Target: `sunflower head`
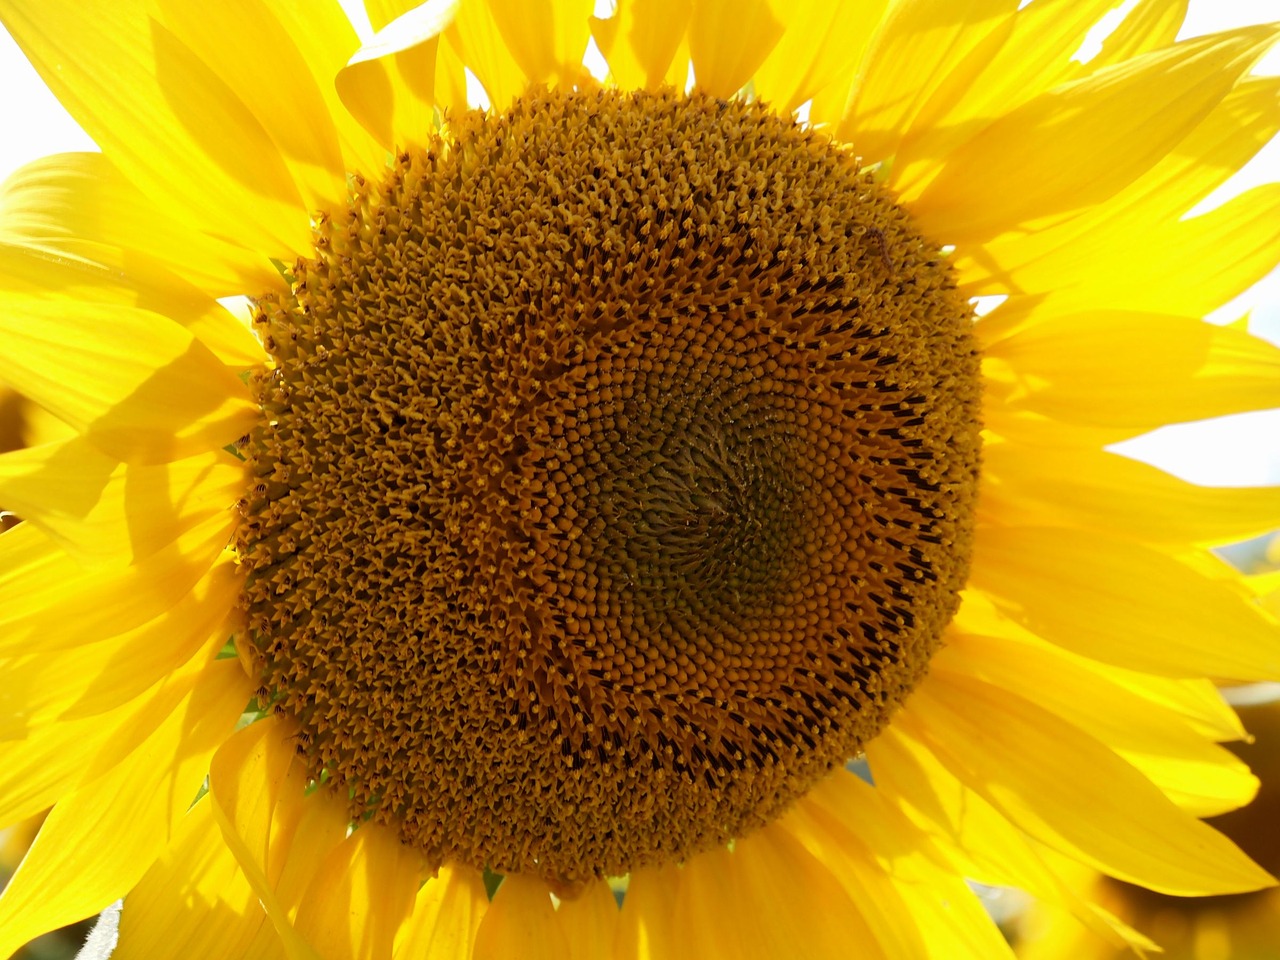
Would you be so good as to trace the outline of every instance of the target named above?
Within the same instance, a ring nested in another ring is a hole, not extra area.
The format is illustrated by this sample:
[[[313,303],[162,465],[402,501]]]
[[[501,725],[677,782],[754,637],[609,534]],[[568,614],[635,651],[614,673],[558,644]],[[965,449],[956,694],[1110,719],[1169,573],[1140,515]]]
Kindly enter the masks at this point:
[[[246,447],[256,484],[236,541],[248,573],[244,598],[266,690],[302,724],[311,771],[349,789],[356,818],[371,814],[432,857],[574,882],[690,855],[765,824],[832,767],[859,753],[926,669],[967,572],[978,461],[978,366],[970,315],[938,251],[848,151],[755,103],[665,92],[531,91],[502,114],[464,113],[429,148],[404,151],[379,182],[359,182],[349,209],[320,225],[315,256],[293,266],[291,296],[259,301],[258,329],[276,364],[255,381],[265,420]]]

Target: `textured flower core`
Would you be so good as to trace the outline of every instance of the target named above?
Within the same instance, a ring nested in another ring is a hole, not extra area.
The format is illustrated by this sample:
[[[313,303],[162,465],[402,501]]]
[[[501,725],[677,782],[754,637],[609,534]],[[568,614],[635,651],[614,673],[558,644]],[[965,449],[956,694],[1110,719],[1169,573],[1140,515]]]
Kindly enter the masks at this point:
[[[966,577],[979,452],[979,375],[970,315],[937,251],[846,150],[758,105],[699,96],[598,91],[525,94],[505,114],[465,114],[429,149],[404,151],[376,181],[355,177],[350,208],[318,224],[315,257],[295,264],[292,296],[259,300],[257,324],[276,365],[256,382],[265,421],[245,449],[260,481],[245,503],[238,548],[249,573],[243,599],[265,691],[300,723],[306,762],[350,795],[353,815],[385,822],[433,859],[536,874],[564,885],[687,856],[764,824],[833,767],[859,752],[925,670]]]

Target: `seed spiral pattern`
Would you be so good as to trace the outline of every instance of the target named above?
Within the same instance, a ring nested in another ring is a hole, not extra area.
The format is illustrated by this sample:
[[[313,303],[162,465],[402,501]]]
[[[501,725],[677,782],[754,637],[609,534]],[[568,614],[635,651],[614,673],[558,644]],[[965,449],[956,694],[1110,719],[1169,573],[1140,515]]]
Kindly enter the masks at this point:
[[[766,823],[831,768],[858,753],[924,672],[966,577],[979,453],[979,378],[970,314],[937,250],[846,149],[755,104],[684,94],[530,91],[503,113],[459,116],[428,149],[405,150],[376,181],[354,176],[350,208],[318,223],[314,256],[294,265],[291,296],[258,300],[257,327],[276,364],[255,380],[264,422],[244,447],[259,482],[245,502],[237,546],[248,575],[242,598],[266,696],[299,721],[307,764],[350,795],[353,817],[384,821],[431,858],[539,875],[569,890],[587,879],[688,856]]]

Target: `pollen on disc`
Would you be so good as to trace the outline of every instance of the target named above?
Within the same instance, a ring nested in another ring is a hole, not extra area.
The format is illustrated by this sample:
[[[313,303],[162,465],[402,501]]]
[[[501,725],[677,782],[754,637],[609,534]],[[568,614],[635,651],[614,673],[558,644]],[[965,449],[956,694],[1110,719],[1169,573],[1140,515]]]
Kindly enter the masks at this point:
[[[264,418],[244,449],[258,477],[237,537],[251,644],[275,707],[298,718],[308,769],[349,797],[354,821],[373,817],[434,859],[538,875],[566,886],[688,856],[765,824],[833,767],[858,754],[924,672],[967,574],[979,448],[978,361],[969,311],[937,249],[847,150],[757,104],[681,94],[530,91],[503,113],[455,117],[428,149],[406,150],[375,176],[354,177],[350,206],[317,224],[314,256],[293,266],[291,295],[258,300],[257,326],[275,364],[255,382]]]

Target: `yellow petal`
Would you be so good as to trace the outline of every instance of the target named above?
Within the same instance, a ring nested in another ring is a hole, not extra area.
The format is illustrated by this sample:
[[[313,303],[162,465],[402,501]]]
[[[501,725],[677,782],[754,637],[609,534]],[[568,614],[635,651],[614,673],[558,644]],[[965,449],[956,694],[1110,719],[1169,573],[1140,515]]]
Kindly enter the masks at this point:
[[[617,943],[619,960],[678,960],[683,956],[685,947],[675,923],[676,906],[680,898],[683,871],[673,863],[658,867],[645,867],[631,873],[620,916]]]
[[[513,956],[524,960],[563,960],[569,953],[568,941],[550,900],[550,891],[544,882],[536,878],[513,874],[506,876],[480,922],[472,956],[474,960],[510,960]]]
[[[142,625],[171,609],[210,570],[229,540],[234,524],[232,516],[217,516],[201,524],[140,563],[126,567],[87,568],[75,561],[32,525],[22,524],[0,535],[0,658],[60,650],[115,636]]]
[[[655,89],[666,83],[673,83],[682,89],[687,71],[687,58],[677,58],[677,52],[684,43],[692,6],[685,0],[619,0],[615,16],[605,19],[591,17],[591,30],[601,52],[608,63],[614,82],[623,89],[643,88]],[[672,78],[673,66],[680,75]]]
[[[3,665],[6,682],[0,693],[0,740],[23,736],[57,718],[71,719],[106,712],[137,696],[204,650],[204,660],[209,661],[227,641],[227,621],[234,608],[241,578],[230,565],[222,565],[162,616],[124,635],[62,652],[45,651]]]
[[[1151,703],[1158,713],[1169,713],[1204,737],[1216,742],[1247,739],[1248,735],[1239,717],[1212,682],[1204,678],[1181,679],[1158,676],[1108,664],[1056,647],[1058,654],[1100,676],[1104,683],[1117,686]],[[952,622],[958,632],[997,637],[1037,646],[1046,645],[1036,635],[1000,613],[990,599],[975,591],[962,593],[962,605]]]
[[[754,73],[780,40],[785,28],[769,0],[694,0],[688,31],[689,45],[697,87],[716,97],[730,98],[751,79]]]
[[[1178,809],[1135,769],[1089,735],[1025,699],[978,680],[940,673],[931,675],[912,694],[906,710],[917,719],[929,746],[945,766],[1024,830],[1046,844],[1121,879],[1174,895],[1202,895],[1242,892],[1272,885],[1274,881],[1221,834]]]
[[[336,846],[313,871],[293,920],[294,928],[328,960],[364,960],[369,957],[390,958],[397,933],[412,911],[420,880],[422,859],[416,851],[402,844],[394,830],[367,822]]]
[[[459,55],[484,86],[493,109],[502,110],[530,84],[574,83],[584,75],[582,60],[590,33],[589,18],[594,6],[593,0],[486,0],[461,4],[448,34]]]
[[[1280,78],[1255,77],[1242,80],[1174,150],[1105,204],[1050,229],[998,238],[978,251],[958,251],[955,265],[968,292],[1002,290],[1037,296],[1036,315],[1040,317],[1102,306],[1200,316],[1236,294],[1275,260],[1262,262],[1273,242],[1275,211],[1269,211],[1270,193],[1265,190],[1235,200],[1211,214],[1185,221],[1181,218],[1258,152],[1280,129]],[[1195,267],[1186,274],[1172,268],[1174,262]],[[1246,236],[1237,238],[1232,225],[1241,227]]]
[[[269,134],[230,87],[183,41],[154,18],[147,0],[114,0],[86,9],[84,3],[56,0],[33,5],[7,1],[0,5],[0,18],[60,101],[129,181],[165,210],[171,210],[204,232],[232,238],[284,260],[311,247],[308,211],[290,171]]]
[[[1197,817],[1214,816],[1247,804],[1257,792],[1258,780],[1236,756],[1215,744],[1180,719],[1176,713],[1158,707],[1049,645],[951,632],[947,647],[935,656],[930,669],[974,677],[1020,695],[1034,690],[1037,703],[1114,750],[1141,771],[1181,808]]]
[[[289,727],[270,716],[236,732],[217,750],[209,766],[209,787],[212,811],[226,843],[263,908],[290,960],[319,960],[322,955],[299,934],[292,922],[302,896],[326,858],[346,837],[347,818],[341,804],[320,789],[306,797],[307,779],[295,756]]]
[[[265,0],[242,0],[238,3],[198,6],[182,0],[156,0],[158,19],[177,41],[204,64],[268,134],[302,193],[305,210],[330,209],[345,202],[347,192],[345,167],[339,135],[321,87],[332,87],[332,72],[317,77],[282,20]],[[320,0],[309,5],[319,17],[344,19],[336,2]],[[354,45],[355,31],[348,26],[350,42]],[[291,21],[304,19],[295,13]],[[331,72],[338,64],[327,64]]]
[[[720,956],[757,960],[788,956],[831,959],[848,957],[850,941],[859,945],[859,957],[874,958],[886,956],[872,935],[858,905],[854,904],[833,874],[785,830],[774,824],[737,840],[734,851],[715,850],[692,857],[684,866],[680,895],[676,908],[676,924],[684,943],[685,956]]]
[[[126,564],[144,559],[199,524],[219,515],[225,516],[248,485],[243,464],[221,450],[161,465],[124,464],[101,453],[81,437],[0,455],[0,504],[39,527],[84,564]]]
[[[1052,525],[1078,526],[1149,543],[1223,544],[1242,540],[1280,528],[1280,488],[1204,488],[1179,479],[1155,467],[1112,453],[1094,449],[1030,448],[1012,443],[991,443],[983,451],[984,480],[979,515],[1001,524],[1023,526]]]
[[[433,130],[434,92],[439,36],[453,20],[460,0],[435,0],[410,9],[385,24],[353,54],[336,78],[336,87],[346,107],[386,150],[402,149],[405,145],[424,143]]]
[[[590,883],[586,889],[576,897],[562,901],[557,910],[557,915],[569,945],[568,960],[612,960],[619,915],[618,904],[608,882],[597,880]]]
[[[1044,93],[993,122],[949,157],[946,166],[910,206],[925,231],[942,243],[978,244],[1020,227],[1077,212],[1107,200],[1154,165],[1210,113],[1275,39],[1276,27],[1256,27],[1192,40],[1104,69]]]
[[[253,956],[263,960],[285,960],[282,945],[269,954],[249,952],[267,918],[226,845],[212,815],[212,802],[206,797],[195,804],[180,820],[172,843],[125,898],[113,960],[221,960]]]
[[[985,800],[955,777],[922,743],[912,717],[899,712],[892,725],[868,745],[867,755],[878,789],[890,804],[907,815],[929,838],[935,848],[944,853],[960,874],[991,885],[1017,887],[1042,901],[1063,908],[1096,934],[1117,946],[1124,946],[1124,937],[1077,894],[1045,856],[1049,851],[1029,838]]]
[[[43,253],[50,276],[25,277],[14,268],[4,270],[3,285],[18,292],[57,291],[90,293],[122,283],[133,286],[135,303],[154,309],[207,309],[207,298],[285,288],[267,253],[204,234],[158,209],[154,202],[127,181],[110,160],[100,153],[61,153],[37,159],[14,172],[0,189],[0,239],[28,247],[29,260]],[[207,295],[203,299],[192,296],[192,284]],[[63,268],[60,275],[52,272],[55,265]],[[89,299],[115,299],[100,295]]]
[[[838,770],[801,800],[796,812],[809,818],[811,851],[838,876],[855,902],[872,906],[859,898],[862,889],[847,882],[858,873],[853,861],[861,855],[878,863],[882,874],[876,879],[878,899],[910,926],[896,930],[897,948],[878,934],[888,957],[918,956],[945,960],[1013,958],[1011,949],[982,905],[953,867],[932,850],[930,842],[875,789],[846,771]],[[884,923],[884,909],[866,909],[868,922],[877,925]],[[900,904],[892,903],[895,892]],[[903,950],[902,938],[910,945]]]
[[[216,746],[230,734],[251,692],[251,683],[235,663],[226,661],[208,667],[198,686],[138,748],[111,771],[58,802],[46,820],[36,840],[0,899],[0,955],[6,956],[37,935],[94,914],[129,891],[169,842],[176,824],[195,799]]]
[[[773,11],[782,23],[785,31],[779,43],[756,70],[752,81],[756,95],[779,111],[788,113],[830,88],[838,88],[841,96],[847,96],[855,71],[889,4],[886,0],[796,0],[773,5]]]
[[[903,0],[891,6],[888,18],[872,43],[836,135],[850,144],[856,153],[870,162],[886,161],[896,153],[901,138],[923,112],[936,113],[948,104],[936,103],[935,96],[944,85],[958,92],[981,71],[984,61],[1008,37],[1017,0]]]
[[[114,305],[7,297],[0,300],[0,334],[6,341],[3,377],[14,387],[77,429],[98,447],[120,459],[138,462],[164,462],[222,447],[250,430],[259,416],[244,384],[190,333],[167,318],[147,311]]]
[[[1042,0],[1019,7],[1003,43],[984,58],[977,76],[960,75],[941,85],[934,99],[947,105],[945,109],[928,111],[917,117],[905,134],[887,182],[908,204],[918,196],[921,189],[949,160],[950,155],[986,125],[1057,84],[1073,78],[1080,65],[1072,60],[1091,28],[1111,10],[1121,5],[1122,0]]]
[[[445,866],[418,891],[412,914],[397,936],[392,960],[454,960],[461,957],[471,957],[478,927],[489,903],[481,872],[462,866]]]
[[[1099,69],[1172,44],[1180,30],[1186,17],[1188,0],[1140,0],[1115,30],[1104,40],[1101,52],[1087,65],[1092,69]]]
[[[1017,417],[1027,413],[1042,415],[1057,421],[1140,432],[1170,423],[1201,419],[1280,405],[1280,348],[1238,329],[1217,326],[1187,317],[1101,310],[1042,320],[987,345],[984,367],[990,401],[985,410],[987,425],[997,433],[1018,432]]]
[[[1280,627],[1228,584],[1203,577],[1180,562],[1148,548],[1097,534],[1050,528],[991,528],[982,528],[977,542],[970,584],[988,595],[1002,612],[1046,640],[1094,659],[1165,676],[1215,676],[1245,680],[1280,678]]]

